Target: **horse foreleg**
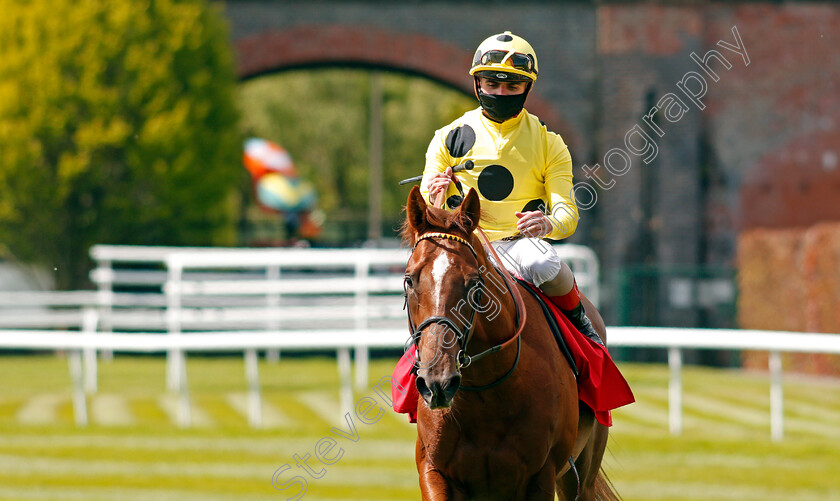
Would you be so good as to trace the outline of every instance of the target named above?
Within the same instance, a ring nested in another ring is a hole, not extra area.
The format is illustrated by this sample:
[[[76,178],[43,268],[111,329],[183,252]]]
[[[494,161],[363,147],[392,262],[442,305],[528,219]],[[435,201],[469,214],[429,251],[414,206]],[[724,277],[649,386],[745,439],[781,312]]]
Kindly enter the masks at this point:
[[[429,462],[426,456],[424,447],[419,437],[416,443],[416,463],[419,475],[419,481],[422,498],[423,501],[450,501],[450,496],[448,484],[440,472],[435,469]]]

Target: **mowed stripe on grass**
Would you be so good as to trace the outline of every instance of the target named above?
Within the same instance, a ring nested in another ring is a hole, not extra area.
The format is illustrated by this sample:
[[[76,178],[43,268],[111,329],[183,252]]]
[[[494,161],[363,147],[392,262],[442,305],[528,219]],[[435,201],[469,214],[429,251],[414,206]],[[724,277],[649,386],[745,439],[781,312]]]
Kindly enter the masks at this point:
[[[368,390],[353,397],[372,396],[388,414],[374,424],[364,424],[350,415],[359,437],[355,442],[331,430],[335,427],[350,432],[340,410],[335,360],[284,358],[279,364],[260,363],[265,429],[253,430],[247,424],[246,390],[240,358],[195,358],[188,361],[192,413],[201,426],[182,431],[176,424],[177,397],[162,390],[163,358],[118,356],[113,363],[100,365],[100,393],[89,400],[92,424],[84,430],[73,426],[66,360],[56,357],[5,357],[0,364],[0,381],[18,370],[31,374],[35,381],[22,380],[13,390],[0,387],[0,499],[180,499],[243,500],[288,499],[295,490],[277,491],[272,485],[272,474],[281,466],[290,465],[282,480],[298,475],[308,480],[307,500],[405,500],[418,498],[417,473],[413,462],[415,431],[403,416],[391,414],[380,397]],[[840,383],[796,378],[786,379],[785,396],[789,397],[786,440],[777,444],[769,441],[769,389],[766,376],[738,372],[685,367],[685,431],[683,437],[668,436],[667,366],[621,365],[639,401],[615,412],[607,470],[626,501],[719,499],[758,500],[840,500],[835,471],[840,471],[837,418],[840,414]],[[343,455],[334,465],[317,461],[314,446],[324,437],[335,440]],[[377,360],[371,367],[371,382],[390,372],[394,360]],[[296,459],[308,456],[307,464],[323,476],[316,480],[296,465]],[[154,377],[161,385],[142,384]],[[65,392],[57,393],[62,375]]]

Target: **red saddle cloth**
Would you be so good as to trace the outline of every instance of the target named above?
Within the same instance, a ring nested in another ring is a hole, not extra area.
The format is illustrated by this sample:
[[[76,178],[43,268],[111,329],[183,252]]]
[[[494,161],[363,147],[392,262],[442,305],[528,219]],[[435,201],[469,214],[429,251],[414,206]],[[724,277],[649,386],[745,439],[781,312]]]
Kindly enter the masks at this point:
[[[528,284],[542,297],[555,317],[579,372],[577,380],[580,400],[593,409],[597,420],[605,426],[612,426],[611,410],[634,402],[635,398],[628,384],[615,364],[606,348],[580,333],[557,307],[536,287]],[[397,363],[393,373],[392,394],[395,412],[408,414],[410,423],[416,423],[419,395],[415,383],[416,377],[412,370],[416,356],[416,349],[413,345]]]

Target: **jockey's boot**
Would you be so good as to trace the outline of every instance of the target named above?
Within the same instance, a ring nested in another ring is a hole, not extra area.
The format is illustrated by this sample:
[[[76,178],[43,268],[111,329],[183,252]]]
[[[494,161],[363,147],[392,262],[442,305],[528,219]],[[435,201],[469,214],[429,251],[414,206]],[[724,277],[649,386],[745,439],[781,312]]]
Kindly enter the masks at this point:
[[[567,317],[578,330],[593,341],[601,345],[604,345],[604,343],[594,328],[591,322],[586,315],[582,302],[579,302],[575,308],[569,311],[564,311],[564,313]]]
[[[581,301],[580,295],[576,282],[570,291],[562,296],[548,296],[555,305],[559,307],[576,328],[583,334],[598,344],[604,345],[603,341],[593,327],[591,322],[586,315],[584,307]]]

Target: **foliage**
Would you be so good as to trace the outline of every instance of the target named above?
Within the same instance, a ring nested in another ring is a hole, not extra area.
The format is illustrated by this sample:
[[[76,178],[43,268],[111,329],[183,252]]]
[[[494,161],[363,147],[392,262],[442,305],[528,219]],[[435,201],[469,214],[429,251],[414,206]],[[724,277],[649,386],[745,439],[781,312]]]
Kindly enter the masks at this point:
[[[169,0],[105,2],[100,0],[0,0],[0,183],[0,240],[21,260],[38,262],[56,270],[58,287],[77,287],[85,281],[88,248],[95,243],[144,244],[221,244],[234,242],[234,218],[237,212],[234,183],[241,182],[236,110],[233,99],[236,81],[224,23],[220,14],[200,0]]]
[[[369,195],[369,155],[371,75],[370,71],[332,68],[289,71],[248,81],[241,85],[239,98],[243,119],[243,132],[275,141],[289,151],[301,175],[315,184],[319,195],[319,205],[327,214],[327,233],[336,233],[341,226],[343,235],[364,235]],[[398,224],[408,189],[397,186],[399,180],[422,173],[426,149],[434,131],[477,105],[475,100],[458,91],[421,78],[394,73],[382,73],[383,99],[383,211],[385,223],[391,228]],[[346,231],[348,223],[360,229],[354,233]]]

